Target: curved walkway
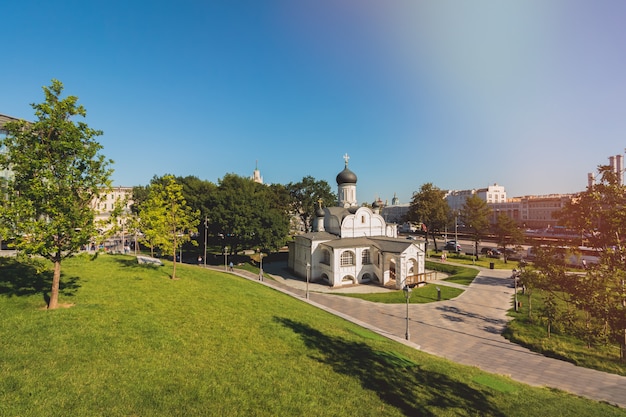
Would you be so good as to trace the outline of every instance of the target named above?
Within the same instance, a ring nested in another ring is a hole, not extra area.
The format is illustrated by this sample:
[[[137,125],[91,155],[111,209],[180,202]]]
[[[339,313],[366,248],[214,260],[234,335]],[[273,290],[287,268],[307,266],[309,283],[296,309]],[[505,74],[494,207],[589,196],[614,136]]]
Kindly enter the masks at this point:
[[[410,342],[405,341],[406,323],[406,305],[373,303],[355,298],[333,296],[329,287],[309,283],[309,301],[305,297],[305,282],[289,275],[274,264],[265,270],[271,271],[276,280],[264,280],[263,284],[300,298],[310,303],[390,338],[437,356],[446,358],[458,363],[474,366],[491,373],[507,375],[513,379],[530,385],[552,387],[592,399],[604,401],[626,408],[626,377],[575,366],[567,362],[546,357],[510,342],[501,335],[509,318],[506,314],[511,307],[514,290],[511,286],[510,271],[482,269],[472,284],[458,297],[452,300],[423,304],[409,304],[409,323]],[[239,274],[251,279],[259,279],[249,274]]]

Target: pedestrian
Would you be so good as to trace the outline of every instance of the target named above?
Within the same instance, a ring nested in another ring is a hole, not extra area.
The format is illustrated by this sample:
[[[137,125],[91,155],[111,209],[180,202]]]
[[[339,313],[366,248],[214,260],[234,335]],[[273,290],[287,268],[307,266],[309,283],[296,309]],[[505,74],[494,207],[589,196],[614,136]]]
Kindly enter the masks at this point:
[[[233,262],[231,261],[229,265],[229,270],[232,271],[233,271]]]
[[[198,256],[198,265],[201,265],[202,263],[202,257],[200,256]]]

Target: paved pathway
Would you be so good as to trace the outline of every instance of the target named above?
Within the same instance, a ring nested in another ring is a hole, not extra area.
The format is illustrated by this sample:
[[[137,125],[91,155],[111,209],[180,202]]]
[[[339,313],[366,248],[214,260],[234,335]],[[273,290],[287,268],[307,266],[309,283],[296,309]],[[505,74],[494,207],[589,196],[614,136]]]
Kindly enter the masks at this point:
[[[488,372],[510,376],[514,380],[536,386],[544,386],[556,388],[589,398],[600,400],[626,408],[626,377],[606,373],[579,367],[564,361],[548,358],[506,340],[501,334],[508,320],[506,313],[510,307],[514,290],[511,286],[510,271],[482,269],[479,275],[463,294],[452,300],[423,304],[410,304],[409,309],[410,342],[405,341],[406,321],[406,305],[373,303],[355,298],[334,296],[330,287],[309,283],[309,298],[308,302],[388,337],[435,355],[447,358],[458,363],[475,366]],[[290,275],[277,264],[265,269],[272,272],[277,281],[265,280],[264,284],[305,300],[306,283]],[[381,287],[361,286],[351,288],[351,292],[377,290]]]

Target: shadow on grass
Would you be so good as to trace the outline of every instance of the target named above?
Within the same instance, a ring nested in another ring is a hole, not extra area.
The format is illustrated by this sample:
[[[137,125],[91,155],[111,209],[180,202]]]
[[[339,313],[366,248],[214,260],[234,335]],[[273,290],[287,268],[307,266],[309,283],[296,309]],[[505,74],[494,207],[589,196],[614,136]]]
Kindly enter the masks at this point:
[[[335,371],[359,380],[363,388],[376,392],[380,399],[390,405],[399,409],[406,415],[432,416],[437,414],[436,409],[448,409],[452,414],[456,410],[474,410],[484,415],[501,416],[505,415],[491,404],[487,395],[461,382],[453,380],[447,375],[430,371],[422,371],[421,366],[407,358],[393,352],[376,351],[366,344],[328,336],[304,323],[297,322],[287,318],[275,317],[276,321],[300,335],[308,348],[314,351],[312,357],[321,362],[332,366]]]
[[[14,296],[30,296],[40,294],[42,295],[46,304],[49,302],[49,293],[52,284],[53,272],[45,266],[44,262],[36,260],[19,260],[15,258],[0,258],[0,295],[11,297]],[[78,277],[64,277],[62,273],[59,292],[66,296],[73,296],[80,287]]]

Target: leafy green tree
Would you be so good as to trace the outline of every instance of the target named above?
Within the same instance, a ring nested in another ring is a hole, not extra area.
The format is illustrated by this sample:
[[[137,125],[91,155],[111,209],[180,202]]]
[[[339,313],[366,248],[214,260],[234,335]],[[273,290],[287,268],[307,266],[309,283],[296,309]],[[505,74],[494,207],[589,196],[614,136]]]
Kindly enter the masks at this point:
[[[567,227],[575,230],[589,241],[588,245],[598,250],[600,257],[599,263],[588,265],[587,275],[592,275],[596,284],[588,288],[584,297],[589,300],[597,299],[596,308],[588,307],[589,313],[605,322],[610,328],[611,339],[620,345],[620,356],[622,361],[626,361],[626,261],[626,187],[620,183],[619,176],[623,173],[616,173],[608,166],[599,166],[598,171],[599,182],[592,185],[569,201],[560,213],[560,221]]]
[[[413,194],[413,198],[406,216],[407,220],[413,222],[420,222],[426,226],[426,238],[430,232],[432,237],[435,250],[437,250],[437,245],[435,233],[445,227],[450,216],[450,209],[444,198],[445,192],[431,183],[427,183],[422,185],[419,191]]]
[[[215,192],[217,187],[214,183],[206,180],[202,180],[195,176],[187,176],[183,177],[176,177],[176,182],[182,185],[182,193],[189,206],[194,210],[199,211],[202,218],[210,214],[209,198],[210,194]]]
[[[202,180],[195,176],[187,176],[185,177],[176,177],[176,181],[183,186],[182,193],[189,206],[194,210],[199,212],[201,221],[199,225],[198,233],[196,236],[196,241],[198,245],[204,245],[204,238],[209,219],[211,215],[210,196],[217,191],[217,186],[213,183],[206,180]]]
[[[149,186],[134,186],[132,192],[132,199],[133,203],[131,206],[131,212],[138,215],[142,203],[148,199],[149,191]]]
[[[289,183],[286,188],[291,196],[291,210],[300,217],[301,221],[305,228],[305,232],[311,231],[312,223],[319,200],[322,200],[324,206],[329,206],[334,205],[337,200],[337,196],[332,192],[329,184],[323,180],[316,180],[311,176],[304,176],[302,180],[296,183]]]
[[[163,220],[166,215],[166,207],[161,194],[158,190],[163,186],[159,184],[152,187],[147,187],[148,193],[146,199],[139,203],[135,203],[134,206],[138,212],[137,214],[138,220],[138,228],[141,232],[140,242],[150,248],[151,256],[154,256],[155,249],[160,246],[166,233],[165,225]]]
[[[499,213],[496,219],[496,223],[494,227],[494,234],[498,243],[504,250],[504,262],[507,263],[507,254],[506,252],[507,246],[520,244],[523,240],[523,234],[522,232],[514,220],[504,213]]]
[[[482,200],[478,195],[474,194],[466,199],[460,212],[461,221],[465,224],[474,243],[474,251],[476,255],[478,252],[478,244],[487,234],[489,230],[489,218],[491,211],[484,200]]]
[[[227,174],[219,182],[216,192],[211,194],[209,205],[211,209],[209,217],[209,227],[211,235],[218,239],[213,242],[229,249],[230,253],[235,253],[240,249],[251,249],[260,248],[268,250],[276,250],[283,246],[287,238],[289,222],[288,207],[288,201],[284,201],[286,194],[283,187],[277,186],[269,186],[257,183],[250,179],[233,174]]]
[[[164,252],[172,254],[173,266],[172,279],[176,279],[176,271],[177,261],[176,254],[182,244],[191,240],[191,235],[197,233],[197,226],[200,221],[199,217],[200,213],[191,209],[187,204],[182,192],[182,187],[173,176],[163,176],[164,185],[160,182],[151,185],[148,198],[141,207],[145,210],[140,211],[140,218],[150,218],[152,230],[145,228],[144,233],[149,232],[154,233],[153,244],[159,246]]]
[[[5,230],[10,230],[18,249],[27,254],[40,255],[55,264],[48,306],[49,310],[57,308],[62,261],[79,251],[97,232],[94,222],[95,213],[92,203],[102,193],[110,188],[111,161],[99,153],[103,147],[94,139],[103,132],[89,128],[85,122],[72,120],[77,116],[86,117],[86,111],[75,96],[61,97],[63,86],[59,80],[52,80],[51,86],[44,87],[45,101],[39,104],[32,104],[37,120],[31,124],[23,120],[4,124],[7,135],[0,143],[4,150],[0,155],[0,167],[12,169],[15,175],[6,182],[6,199],[0,199],[2,206],[0,215]]]

